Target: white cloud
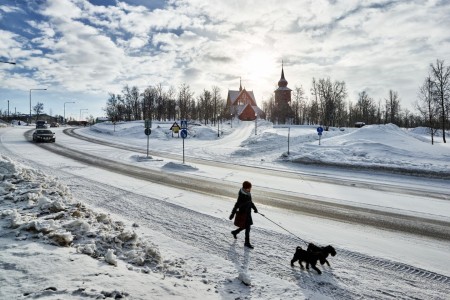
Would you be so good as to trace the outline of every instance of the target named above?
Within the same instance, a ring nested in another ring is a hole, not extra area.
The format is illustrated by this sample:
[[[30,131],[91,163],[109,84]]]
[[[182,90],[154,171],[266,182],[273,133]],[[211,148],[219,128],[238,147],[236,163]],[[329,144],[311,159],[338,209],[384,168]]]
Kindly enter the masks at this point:
[[[32,44],[20,37],[20,33],[13,35],[7,30],[0,38],[0,49],[14,54],[28,68],[40,68],[33,76],[36,81],[43,80],[49,84],[62,85],[69,91],[90,90],[108,92],[121,89],[124,84],[136,85],[143,89],[146,85],[161,83],[177,86],[185,81],[195,92],[216,85],[224,90],[237,88],[241,76],[247,88],[254,91],[258,101],[269,98],[280,76],[281,60],[285,60],[285,74],[291,88],[302,85],[308,93],[312,77],[345,81],[349,88],[349,100],[355,100],[355,95],[366,89],[374,99],[381,99],[392,89],[398,91],[403,107],[414,101],[417,90],[427,73],[428,66],[438,58],[449,62],[450,45],[449,26],[450,5],[446,2],[344,1],[301,1],[287,0],[283,2],[273,0],[257,1],[169,1],[165,7],[151,10],[143,6],[134,6],[120,0],[116,6],[93,5],[86,0],[48,0],[38,13],[46,18],[25,20],[38,32],[31,40]],[[28,48],[37,46],[43,53],[30,58]]]

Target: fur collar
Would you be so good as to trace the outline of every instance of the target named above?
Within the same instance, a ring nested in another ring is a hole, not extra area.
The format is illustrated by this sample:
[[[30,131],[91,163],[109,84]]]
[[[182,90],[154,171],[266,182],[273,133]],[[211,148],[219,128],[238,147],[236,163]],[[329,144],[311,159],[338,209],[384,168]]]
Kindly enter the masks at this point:
[[[240,192],[244,194],[244,195],[251,196],[251,192],[247,192],[242,188],[241,187]]]

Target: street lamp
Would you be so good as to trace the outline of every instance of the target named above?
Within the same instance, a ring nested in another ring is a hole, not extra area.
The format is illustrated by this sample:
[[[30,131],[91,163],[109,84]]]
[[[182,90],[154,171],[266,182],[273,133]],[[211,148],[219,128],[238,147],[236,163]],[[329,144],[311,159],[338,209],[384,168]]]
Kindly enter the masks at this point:
[[[10,109],[9,108],[9,102],[10,102],[8,99],[8,108],[7,119],[9,123],[9,113]]]
[[[83,111],[85,110],[88,111],[88,109],[80,109],[80,119],[79,119],[81,122],[82,112]]]
[[[63,121],[64,125],[66,124],[65,111],[65,104],[68,103],[76,103],[72,101],[73,102],[64,102],[64,117]]]
[[[217,132],[219,138],[220,136],[219,125],[219,121],[220,115],[217,115],[216,120],[217,120],[218,134]]]
[[[257,114],[255,111],[255,135],[257,135]]]
[[[30,100],[30,111],[29,120],[29,124],[31,124],[31,91],[34,90],[46,90],[48,89],[39,88],[37,89],[31,89],[29,90]]]
[[[232,128],[233,114],[231,114],[231,128]]]

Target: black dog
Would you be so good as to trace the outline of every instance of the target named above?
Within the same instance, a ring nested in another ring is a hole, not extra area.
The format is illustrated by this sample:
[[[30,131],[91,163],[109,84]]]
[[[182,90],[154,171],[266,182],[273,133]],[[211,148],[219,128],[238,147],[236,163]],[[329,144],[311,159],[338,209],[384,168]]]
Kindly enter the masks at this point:
[[[322,265],[326,264],[325,263],[329,266],[330,266],[330,264],[326,258],[330,255],[334,257],[336,254],[336,252],[334,248],[330,245],[323,247],[316,246],[315,244],[311,243],[308,245],[307,252],[311,252],[316,253],[321,264]]]
[[[322,273],[316,266],[318,259],[319,261],[319,255],[315,252],[307,251],[303,250],[300,246],[296,248],[296,251],[292,260],[291,261],[291,266],[294,266],[295,261],[299,261],[300,267],[303,268],[302,262],[306,262],[306,269],[309,269],[309,265],[310,266],[320,274]]]

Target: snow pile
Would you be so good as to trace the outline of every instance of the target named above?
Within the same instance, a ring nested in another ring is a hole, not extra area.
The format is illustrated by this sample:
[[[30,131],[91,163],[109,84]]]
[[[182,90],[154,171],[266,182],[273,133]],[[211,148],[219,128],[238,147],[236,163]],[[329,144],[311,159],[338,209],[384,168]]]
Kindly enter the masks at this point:
[[[176,163],[174,162],[169,162],[162,166],[163,169],[177,171],[196,171],[199,169],[195,167],[187,164]]]
[[[14,237],[18,240],[38,239],[44,242],[60,246],[76,248],[77,252],[105,261],[113,265],[117,265],[117,260],[120,259],[132,265],[142,267],[144,271],[148,272],[149,268],[155,269],[160,268],[161,258],[159,251],[155,245],[139,237],[134,231],[127,229],[122,222],[113,220],[106,214],[93,211],[80,202],[74,201],[68,188],[57,180],[49,177],[39,171],[23,167],[3,155],[0,159],[0,199],[1,203],[0,218],[0,225],[2,229],[2,236]]]
[[[318,141],[296,144],[294,139],[291,156],[283,159],[294,162],[323,164],[357,168],[363,168],[382,169],[412,173],[441,175],[450,173],[450,167],[448,163],[450,156],[446,148],[433,146],[422,136],[418,138],[419,134],[406,131],[393,124],[373,125],[365,126],[357,130],[324,132],[320,146]]]

